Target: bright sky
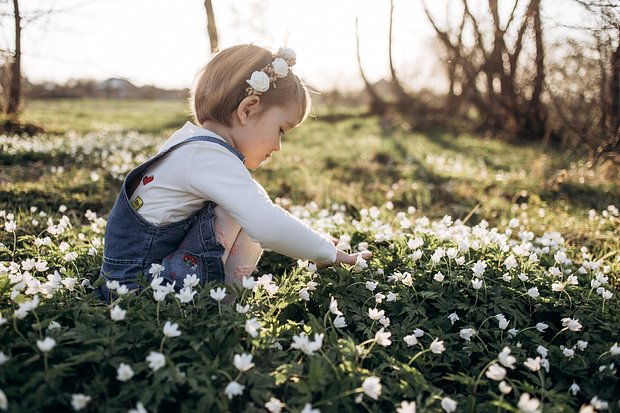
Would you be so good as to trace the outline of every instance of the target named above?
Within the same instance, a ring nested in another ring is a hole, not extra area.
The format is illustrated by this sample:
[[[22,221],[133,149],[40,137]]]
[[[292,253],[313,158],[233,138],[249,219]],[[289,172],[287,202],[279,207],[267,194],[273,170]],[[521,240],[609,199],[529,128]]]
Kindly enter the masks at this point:
[[[208,59],[208,38],[206,30],[206,17],[203,0],[27,0],[21,5],[23,13],[44,7],[66,10],[26,24],[23,30],[23,74],[34,82],[47,80],[63,82],[71,78],[105,79],[111,77],[123,77],[138,85],[150,84],[171,88],[189,87],[196,72]],[[295,71],[307,82],[321,89],[361,87],[355,51],[355,16],[359,18],[364,69],[371,80],[378,80],[388,74],[387,51],[389,0],[255,0],[237,1],[213,0],[220,38],[220,48],[240,43],[252,42],[273,49],[286,45],[296,50],[298,56]],[[424,15],[420,0],[395,0],[394,58],[402,78],[432,79],[432,74],[440,72],[441,68],[431,56],[433,32]],[[12,28],[3,23],[0,40],[0,49],[12,48]],[[436,14],[443,18],[446,13],[443,1]],[[11,5],[3,4],[4,10],[12,11]],[[438,5],[435,0],[426,3]]]

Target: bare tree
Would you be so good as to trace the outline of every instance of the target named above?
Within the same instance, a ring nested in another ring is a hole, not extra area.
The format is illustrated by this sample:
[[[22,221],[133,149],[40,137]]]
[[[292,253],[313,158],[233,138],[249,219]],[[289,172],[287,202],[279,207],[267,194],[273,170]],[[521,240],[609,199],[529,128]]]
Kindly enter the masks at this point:
[[[425,13],[446,51],[449,63],[447,68],[450,82],[450,95],[448,101],[454,99],[453,87],[458,82],[461,86],[463,95],[466,95],[478,112],[486,125],[496,129],[502,129],[530,139],[542,138],[546,130],[546,111],[541,99],[545,76],[543,34],[540,14],[541,0],[529,0],[518,27],[513,29],[520,0],[514,0],[509,16],[503,25],[500,17],[498,0],[488,0],[487,7],[490,20],[486,25],[472,12],[468,0],[462,0],[462,18],[456,31],[452,28],[441,28],[424,3]],[[526,40],[534,39],[534,49],[536,54],[533,79],[520,79],[518,74],[524,70],[522,55]],[[474,40],[474,46],[466,46],[463,40],[463,35],[470,35]],[[515,32],[512,45],[510,31]],[[526,38],[529,32],[531,38]],[[462,76],[457,81],[457,75]]]
[[[21,88],[21,18],[18,0],[13,0],[13,11],[15,30],[15,47],[13,56],[11,57],[10,66],[10,81],[8,89],[7,103],[4,112],[12,120],[16,120],[20,104]]]
[[[214,12],[212,2],[211,0],[204,0],[204,5],[206,10],[207,18],[207,27],[210,43],[210,52],[214,53],[219,50],[218,38],[218,34]]]

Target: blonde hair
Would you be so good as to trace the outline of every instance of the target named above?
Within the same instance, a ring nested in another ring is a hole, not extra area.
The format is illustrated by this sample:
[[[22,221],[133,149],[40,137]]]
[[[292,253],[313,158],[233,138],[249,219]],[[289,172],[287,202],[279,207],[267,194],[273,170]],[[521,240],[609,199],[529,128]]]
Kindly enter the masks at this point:
[[[232,127],[232,116],[241,102],[246,96],[246,89],[248,85],[246,82],[254,71],[259,71],[272,63],[274,57],[270,51],[255,45],[248,44],[234,46],[218,52],[205,67],[200,70],[196,77],[190,99],[190,105],[196,122],[201,125],[208,120],[213,120]],[[288,74],[284,77],[276,79],[275,86],[260,95],[260,102],[266,108],[274,106],[286,107],[291,104],[297,104],[300,110],[299,125],[307,118],[311,108],[311,99],[307,88],[299,78],[289,70]]]

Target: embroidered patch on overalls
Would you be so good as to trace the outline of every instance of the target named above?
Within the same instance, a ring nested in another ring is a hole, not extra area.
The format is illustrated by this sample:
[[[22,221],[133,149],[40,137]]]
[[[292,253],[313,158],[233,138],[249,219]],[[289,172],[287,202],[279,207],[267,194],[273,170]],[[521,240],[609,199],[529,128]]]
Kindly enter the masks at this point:
[[[154,180],[154,176],[152,175],[148,175],[150,176],[144,176],[142,180],[143,185],[146,185]]]
[[[138,196],[130,204],[132,208],[136,211],[137,211],[142,207],[144,203],[142,199]]]

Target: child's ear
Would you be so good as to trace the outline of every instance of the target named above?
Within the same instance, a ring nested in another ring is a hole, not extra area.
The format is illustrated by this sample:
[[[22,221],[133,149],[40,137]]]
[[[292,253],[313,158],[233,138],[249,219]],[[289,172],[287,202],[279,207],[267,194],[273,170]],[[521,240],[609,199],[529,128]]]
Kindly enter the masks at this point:
[[[243,125],[245,125],[250,117],[256,113],[257,113],[259,109],[260,99],[258,96],[248,96],[242,100],[237,109],[236,113],[240,123]]]

